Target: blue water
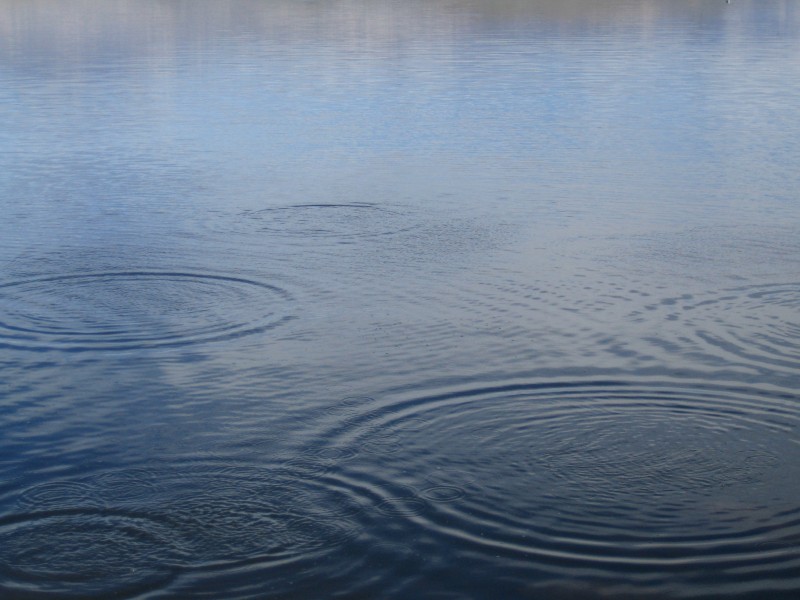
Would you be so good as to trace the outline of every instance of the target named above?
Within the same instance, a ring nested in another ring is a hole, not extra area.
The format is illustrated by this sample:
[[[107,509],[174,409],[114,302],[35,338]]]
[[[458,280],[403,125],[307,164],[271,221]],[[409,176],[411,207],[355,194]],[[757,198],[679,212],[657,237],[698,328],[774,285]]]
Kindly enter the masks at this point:
[[[793,0],[408,0],[185,0],[0,0],[0,598],[495,599],[797,598],[800,593],[800,24],[800,7]]]

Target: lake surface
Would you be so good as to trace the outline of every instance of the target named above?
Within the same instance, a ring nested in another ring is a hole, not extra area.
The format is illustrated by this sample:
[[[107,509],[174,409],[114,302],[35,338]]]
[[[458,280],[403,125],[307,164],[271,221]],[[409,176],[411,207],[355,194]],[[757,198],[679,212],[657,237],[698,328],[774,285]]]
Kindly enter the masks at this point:
[[[300,1],[0,0],[0,598],[493,599],[798,598],[800,583],[800,4],[792,0],[334,0]]]

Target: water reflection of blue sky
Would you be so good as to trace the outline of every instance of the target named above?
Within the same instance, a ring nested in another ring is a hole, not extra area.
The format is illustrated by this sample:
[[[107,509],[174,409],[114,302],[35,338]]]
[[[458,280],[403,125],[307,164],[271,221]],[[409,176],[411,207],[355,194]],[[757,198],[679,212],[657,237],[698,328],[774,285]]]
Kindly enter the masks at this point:
[[[572,590],[582,599],[598,591],[691,596],[797,586],[797,492],[781,483],[797,468],[797,313],[800,65],[797,8],[792,1],[529,0],[281,1],[0,0],[0,264],[0,481],[0,562],[22,561],[24,584],[70,594],[71,547],[105,549],[109,538],[131,532],[141,573],[174,566],[177,588],[150,591],[267,597],[325,587],[344,597],[499,597],[528,597],[541,591],[570,594],[569,579],[590,578]],[[193,552],[147,555],[164,519],[180,525],[167,543],[191,539]],[[137,577],[121,559],[90,585],[109,594]],[[310,559],[276,570],[278,550]],[[43,513],[76,501],[82,508],[60,516]],[[98,526],[99,502],[118,512]],[[20,583],[3,568],[0,587]],[[49,530],[62,541],[42,547]]]

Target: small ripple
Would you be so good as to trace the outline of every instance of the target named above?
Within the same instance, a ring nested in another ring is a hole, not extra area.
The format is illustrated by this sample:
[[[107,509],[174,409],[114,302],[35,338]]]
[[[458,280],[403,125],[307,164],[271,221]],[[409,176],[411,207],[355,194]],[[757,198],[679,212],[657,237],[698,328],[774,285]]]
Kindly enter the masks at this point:
[[[367,499],[358,493],[356,488],[348,486],[346,482],[334,477],[330,477],[325,479],[293,480],[287,483],[286,490],[286,502],[294,502],[297,508],[301,507],[304,514],[313,516],[317,518],[329,518],[351,517],[363,513],[369,506]]]
[[[204,493],[199,492],[183,498],[181,502],[170,507],[170,512],[189,540],[192,550],[191,566],[196,566],[252,560],[276,559],[283,556],[291,542],[286,526],[286,507],[266,496],[252,497],[245,494],[225,493],[231,490],[210,490]]]
[[[428,487],[420,492],[421,497],[434,502],[453,502],[458,500],[464,496],[466,492],[463,488],[457,486],[443,485]]]
[[[740,223],[733,225],[719,225],[695,227],[684,231],[642,236],[625,236],[623,243],[627,247],[626,260],[628,265],[651,273],[655,270],[670,273],[701,273],[707,270],[715,275],[724,274],[730,277],[739,276],[743,262],[761,270],[796,272],[800,258],[800,240],[797,235],[796,227],[789,223],[779,224]],[[618,261],[620,256],[616,252],[613,259]]]
[[[301,456],[284,461],[277,470],[283,475],[289,477],[298,477],[302,478],[311,477],[319,477],[324,475],[330,471],[334,463],[330,460],[314,456]]]
[[[260,210],[249,210],[239,214],[237,221],[227,227],[233,231],[240,232],[261,232],[288,238],[296,238],[298,242],[306,242],[310,238],[344,240],[357,238],[382,237],[400,233],[414,228],[415,224],[411,220],[406,212],[370,203],[309,203],[265,208]]]
[[[351,427],[361,421],[368,419],[375,414],[375,402],[374,398],[365,396],[359,397],[354,396],[352,397],[346,397],[322,408],[312,416],[312,419],[317,420],[321,418],[327,421],[331,427],[342,429]],[[348,444],[339,446],[353,449],[356,453],[360,450]]]
[[[404,543],[392,541],[382,541],[369,545],[369,555],[379,560],[391,561],[395,563],[412,560],[419,557],[413,548]]]
[[[469,472],[462,470],[456,470],[440,467],[436,467],[424,475],[425,481],[433,487],[452,487],[461,489],[461,486],[471,486],[476,484],[475,479]]]
[[[389,516],[400,516],[405,517],[414,516],[424,513],[428,506],[427,503],[420,498],[403,496],[405,497],[398,497],[386,498],[377,504],[377,509],[382,513]]]
[[[367,396],[350,396],[340,399],[336,406],[343,407],[358,407],[372,404],[375,402],[374,398]]]
[[[180,482],[180,478],[176,474],[141,468],[108,471],[73,479],[46,482],[26,489],[19,494],[17,505],[24,510],[57,510],[77,508],[128,508],[135,509],[146,506],[150,506],[160,498],[168,497],[167,487],[171,484]]]
[[[262,332],[281,325],[292,318],[288,311],[292,297],[281,287],[246,278],[195,273],[146,271],[130,271],[59,275],[0,283],[0,347],[33,350],[85,351],[90,350],[121,350],[145,347],[170,347],[230,339]]]
[[[354,457],[359,453],[357,448],[339,446],[341,447],[324,447],[308,450],[306,454],[321,460],[336,461],[341,461],[350,459]]]
[[[366,453],[379,454],[392,454],[401,451],[403,447],[401,438],[397,435],[377,430],[373,430],[362,439],[360,450]]]
[[[19,507],[37,510],[54,509],[62,509],[92,506],[100,506],[101,502],[97,498],[96,489],[89,483],[83,480],[76,481],[61,481],[49,482],[34,486],[22,492],[19,498]]]
[[[353,523],[347,520],[337,520],[315,518],[300,516],[302,517],[289,517],[284,523],[290,543],[286,550],[296,554],[300,551],[305,554],[335,548],[351,542],[360,535],[360,529]]]
[[[110,471],[99,474],[89,482],[95,490],[96,494],[108,504],[117,505],[124,503],[133,504],[147,502],[158,496],[163,496],[165,489],[158,473],[152,470],[140,468]]]
[[[353,517],[363,511],[365,503],[338,486],[335,480],[320,481],[315,477],[302,477],[279,468],[272,467],[196,465],[176,475],[170,486],[169,498],[159,502],[182,535],[191,551],[181,567],[204,568],[211,566],[257,563],[265,565],[282,561],[306,558],[311,554],[334,548],[358,537],[362,528]]]

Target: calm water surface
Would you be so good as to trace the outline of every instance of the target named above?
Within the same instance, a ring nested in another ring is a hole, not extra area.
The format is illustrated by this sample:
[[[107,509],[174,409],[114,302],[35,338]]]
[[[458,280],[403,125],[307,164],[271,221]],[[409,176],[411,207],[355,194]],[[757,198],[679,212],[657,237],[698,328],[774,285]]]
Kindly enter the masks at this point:
[[[797,598],[800,590],[800,6],[792,0],[374,0],[268,1],[0,0],[0,598],[497,599]]]

